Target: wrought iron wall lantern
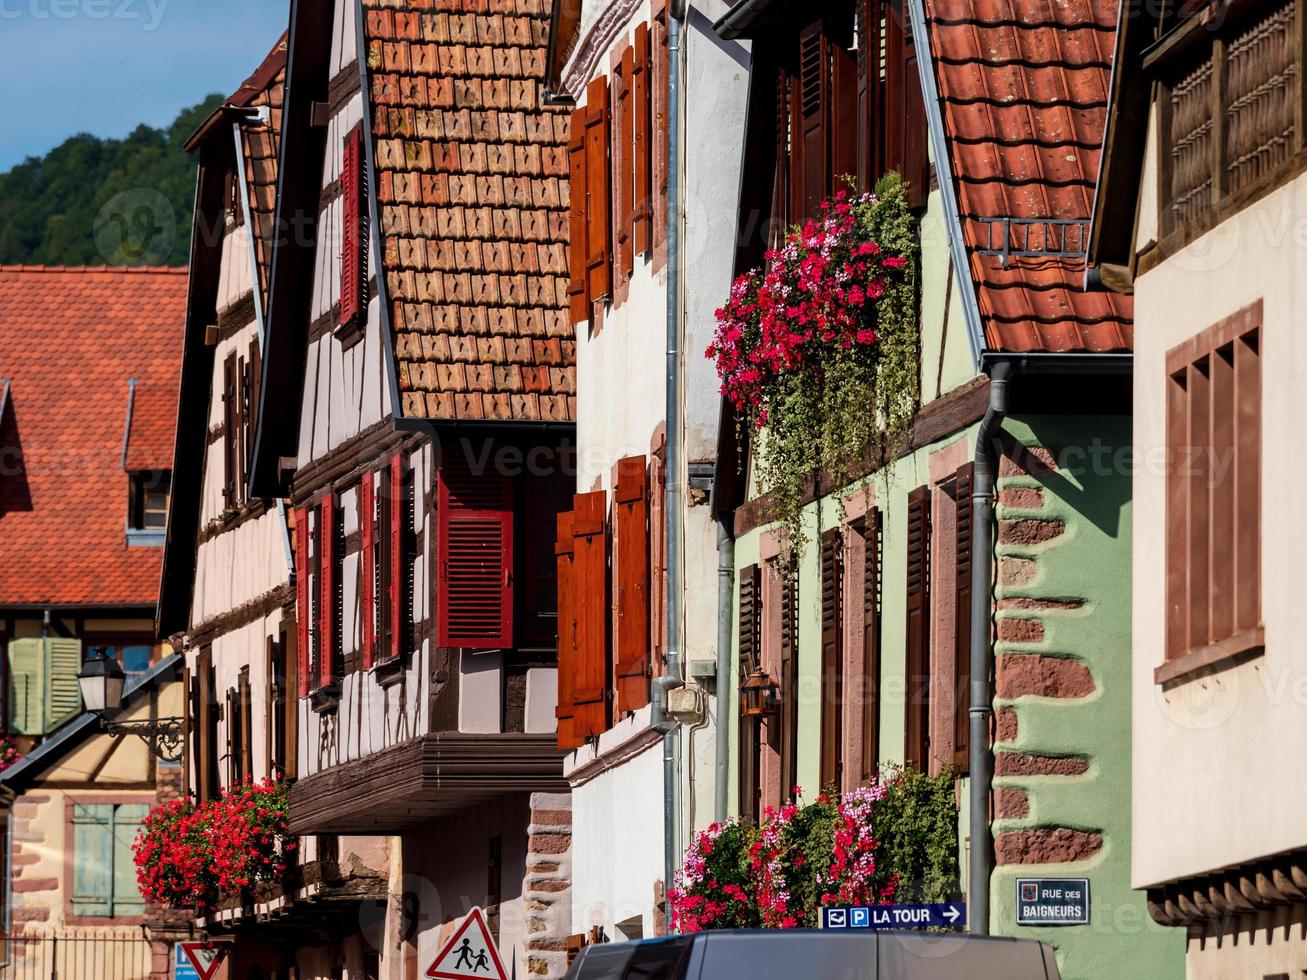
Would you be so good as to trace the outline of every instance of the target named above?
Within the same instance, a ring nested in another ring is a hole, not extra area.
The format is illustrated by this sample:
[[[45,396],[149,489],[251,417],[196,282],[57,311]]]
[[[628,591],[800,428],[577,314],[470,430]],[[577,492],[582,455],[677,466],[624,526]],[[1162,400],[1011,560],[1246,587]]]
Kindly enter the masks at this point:
[[[764,717],[779,714],[780,706],[779,685],[760,667],[749,674],[740,688],[740,696],[741,714],[747,717]]]
[[[107,648],[101,647],[95,650],[95,656],[85,662],[78,676],[83,702],[87,710],[99,717],[101,731],[114,736],[132,734],[142,739],[154,755],[164,762],[180,762],[184,746],[184,719],[175,717],[170,717],[141,721],[108,721],[105,715],[122,707],[126,676],[118,662],[109,656]]]

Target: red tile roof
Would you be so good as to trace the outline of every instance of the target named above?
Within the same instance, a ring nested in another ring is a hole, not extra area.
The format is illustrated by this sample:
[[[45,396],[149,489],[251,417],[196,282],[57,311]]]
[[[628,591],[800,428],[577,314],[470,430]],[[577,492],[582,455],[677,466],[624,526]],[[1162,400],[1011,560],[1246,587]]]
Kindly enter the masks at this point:
[[[132,401],[131,425],[127,437],[125,467],[129,472],[172,469],[178,396],[176,377],[160,383],[138,383]]]
[[[1084,259],[1010,257],[1005,268],[998,256],[978,254],[977,249],[989,247],[990,226],[979,218],[1090,219],[1104,128],[1119,0],[925,0],[931,47],[963,227],[988,348],[1010,351],[1119,351],[1133,349],[1132,298],[1102,290],[1083,291]],[[1082,249],[1089,242],[1087,225],[1077,232]]]
[[[268,300],[271,249],[275,219],[276,179],[282,122],[288,40],[284,33],[257,70],[228,100],[228,104],[248,108],[268,108],[268,122],[242,125],[254,244],[264,307]]]
[[[389,294],[403,415],[438,419],[575,420],[575,341],[567,310],[566,259],[568,190],[566,150],[568,118],[563,108],[540,106],[550,11],[550,0],[446,0],[436,7],[421,0],[364,0],[373,141],[382,237],[382,262]]]
[[[172,410],[176,396],[187,285],[185,269],[159,268],[128,269],[18,266],[0,268],[0,376],[9,381],[8,399],[0,425],[0,577],[0,606],[44,604],[153,605],[159,585],[160,548],[125,546],[128,480],[122,464],[130,378],[138,380],[139,449],[152,460],[171,460]]]

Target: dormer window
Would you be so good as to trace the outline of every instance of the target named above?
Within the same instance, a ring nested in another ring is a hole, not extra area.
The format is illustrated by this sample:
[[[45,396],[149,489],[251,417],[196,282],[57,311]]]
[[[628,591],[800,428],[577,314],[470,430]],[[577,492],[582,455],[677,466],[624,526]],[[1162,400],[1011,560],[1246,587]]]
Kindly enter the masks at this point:
[[[129,472],[129,504],[127,530],[129,545],[162,545],[166,527],[170,493],[171,475],[169,470],[150,470]]]

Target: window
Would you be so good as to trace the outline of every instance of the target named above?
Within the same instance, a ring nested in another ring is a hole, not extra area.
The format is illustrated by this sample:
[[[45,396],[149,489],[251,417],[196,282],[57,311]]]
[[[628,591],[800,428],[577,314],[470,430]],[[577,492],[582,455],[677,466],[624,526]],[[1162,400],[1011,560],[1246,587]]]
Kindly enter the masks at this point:
[[[1262,307],[1258,301],[1167,353],[1166,433],[1169,463],[1167,476],[1166,659],[1175,662],[1158,670],[1158,681],[1173,679],[1187,666],[1198,666],[1261,649],[1260,569],[1261,386],[1260,357]]]
[[[116,804],[71,802],[70,804],[72,832],[72,869],[71,912],[73,916],[102,917],[131,917],[144,915],[145,905],[137,886],[132,844],[140,824],[150,808],[145,803]]]
[[[127,676],[128,685],[136,677],[148,670],[154,658],[154,645],[149,637],[136,637],[126,638],[89,635],[84,640],[84,647],[88,658],[96,655],[100,650],[104,650],[107,656],[117,661]]]
[[[1159,105],[1161,220],[1163,234],[1194,238],[1216,220],[1215,209],[1228,199],[1245,203],[1281,182],[1302,154],[1305,139],[1297,119],[1303,100],[1300,83],[1303,73],[1298,4],[1292,0],[1272,8],[1250,4],[1214,28],[1205,17],[1193,16],[1167,32],[1144,63],[1162,82]]]
[[[284,625],[277,638],[268,638],[267,689],[265,699],[267,707],[266,723],[267,745],[266,769],[271,777],[292,778],[296,775],[297,727],[296,675],[297,664],[293,648],[294,632],[288,632]]]
[[[61,637],[12,639],[8,647],[9,665],[9,724],[14,732],[26,735],[44,735],[52,732],[82,712],[82,701],[77,676],[81,668],[83,647],[80,640]]]
[[[225,509],[231,511],[239,509],[247,500],[246,481],[249,460],[253,451],[254,429],[257,418],[259,387],[261,383],[261,349],[259,339],[254,337],[243,355],[232,349],[224,359],[222,381],[223,423],[223,492]]]
[[[161,532],[166,530],[170,488],[170,472],[166,470],[133,472],[129,476],[130,495],[128,531]]]

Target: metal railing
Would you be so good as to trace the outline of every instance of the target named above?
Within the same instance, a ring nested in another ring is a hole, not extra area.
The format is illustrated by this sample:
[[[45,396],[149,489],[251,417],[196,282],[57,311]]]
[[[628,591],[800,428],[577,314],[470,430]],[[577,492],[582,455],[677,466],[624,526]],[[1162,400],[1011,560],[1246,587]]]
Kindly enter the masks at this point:
[[[1068,258],[1084,258],[1087,254],[1087,244],[1090,227],[1089,219],[1024,218],[1010,217],[984,217],[974,219],[987,227],[987,239],[985,246],[976,248],[978,254],[1000,256],[1002,266],[1006,266],[1011,257]]]
[[[0,938],[0,980],[150,980],[152,961],[150,943],[143,937],[47,937],[11,936]]]

